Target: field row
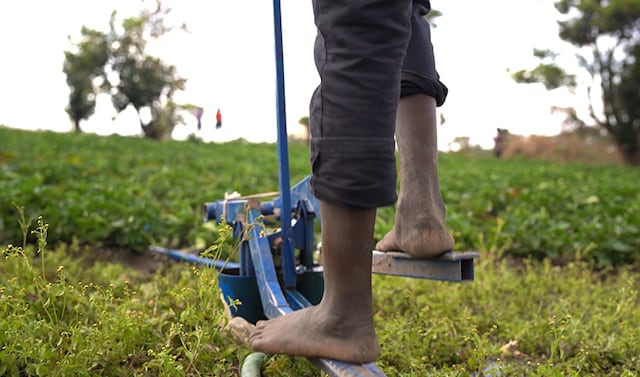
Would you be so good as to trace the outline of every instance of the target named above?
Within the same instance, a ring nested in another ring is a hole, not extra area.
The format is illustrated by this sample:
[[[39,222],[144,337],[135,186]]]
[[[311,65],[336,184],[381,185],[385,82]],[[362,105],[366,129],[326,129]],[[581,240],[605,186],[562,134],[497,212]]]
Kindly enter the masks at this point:
[[[15,206],[24,207],[28,219],[42,215],[50,225],[49,242],[80,243],[108,247],[141,250],[152,244],[174,247],[204,247],[215,240],[216,235],[201,219],[202,204],[208,201],[223,199],[225,192],[257,193],[277,190],[278,178],[276,147],[272,144],[251,144],[240,141],[223,144],[204,144],[189,142],[157,142],[133,138],[18,131],[0,128],[0,243],[20,243],[23,237]],[[519,160],[500,160],[485,156],[472,157],[455,154],[443,154],[440,158],[441,187],[447,206],[447,225],[455,236],[458,250],[477,249],[490,243],[498,252],[518,256],[548,257],[563,260],[578,256],[601,265],[619,264],[638,260],[637,252],[640,248],[640,171],[631,168],[542,163]],[[308,151],[306,145],[290,144],[290,164],[294,183],[308,174]],[[375,236],[379,238],[393,225],[393,207],[379,210]]]

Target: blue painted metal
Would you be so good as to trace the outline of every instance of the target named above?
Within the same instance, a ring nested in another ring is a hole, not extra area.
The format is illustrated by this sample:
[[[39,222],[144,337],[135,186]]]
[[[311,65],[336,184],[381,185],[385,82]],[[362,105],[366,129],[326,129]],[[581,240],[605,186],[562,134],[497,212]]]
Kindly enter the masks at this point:
[[[276,83],[277,91],[276,95],[277,115],[277,136],[279,171],[279,185],[282,208],[280,215],[282,236],[282,242],[281,246],[282,256],[283,283],[286,288],[295,288],[296,283],[295,272],[295,268],[294,251],[291,227],[291,214],[289,209],[291,208],[290,189],[290,181],[288,153],[285,100],[284,65],[282,36],[281,9],[279,0],[273,0],[274,26],[275,51],[276,73]]]
[[[247,198],[240,198],[242,199],[224,200],[220,200],[213,202],[208,202],[203,205],[203,221],[206,222],[212,220],[214,220],[219,223],[225,223],[232,226],[235,223],[243,219],[245,207],[248,200]],[[273,215],[276,207],[281,208],[279,197],[277,201],[265,202],[261,203],[260,206],[261,213],[266,216]]]
[[[252,261],[251,253],[250,244],[246,242],[242,242],[240,245],[239,255],[240,267],[240,276],[255,276],[255,272],[254,265]],[[238,222],[234,228],[238,228],[241,235],[235,238],[238,240],[242,239],[242,234],[243,224]]]
[[[294,210],[297,202],[298,203],[305,200],[308,212],[313,212],[316,218],[321,222],[320,205],[319,201],[311,191],[310,181],[311,177],[307,176],[291,187],[291,196],[292,210]],[[273,201],[274,206],[278,208],[283,208],[281,197],[275,197]]]
[[[219,201],[205,203],[203,209],[203,220],[207,221],[215,219],[218,222],[222,222],[231,225],[244,214],[244,209],[246,202],[245,198],[240,200],[217,200]]]
[[[228,268],[238,268],[239,266],[237,263],[198,256],[178,250],[174,249],[165,248],[157,246],[150,246],[149,249],[151,251],[167,255],[173,259],[178,261],[191,263],[204,265],[215,268],[221,270]]]
[[[251,323],[257,323],[258,321],[267,319],[263,313],[259,290],[255,276],[240,276],[238,267],[234,269],[226,269],[222,270],[218,277],[218,286],[222,294],[222,297],[226,304],[232,317],[241,317]],[[241,305],[236,305],[237,301],[241,301]]]
[[[270,246],[266,235],[264,231],[260,226],[262,222],[259,210],[249,207],[247,210],[249,226],[245,230],[245,236],[250,247],[250,252],[260,293],[261,300],[265,316],[270,319],[294,311],[289,305],[282,291],[274,264]]]
[[[295,247],[300,250],[300,263],[305,266],[307,270],[312,269],[314,263],[313,259],[314,247],[314,222],[315,214],[310,209],[309,203],[305,200],[299,201],[295,211],[297,219],[299,219],[293,227],[293,234],[296,242]]]
[[[272,201],[260,202],[260,209],[262,214],[266,216],[275,214],[275,209],[290,208],[293,212],[300,201],[305,201],[309,212],[313,212],[316,218],[320,219],[320,208],[319,201],[312,193],[310,187],[310,176],[307,176],[291,187],[289,191],[288,199],[278,196],[274,197]],[[238,198],[240,199],[220,200],[213,202],[208,202],[203,205],[203,221],[215,220],[219,223],[223,222],[229,225],[233,225],[236,221],[244,216],[244,210],[247,202],[247,198]],[[289,204],[283,203],[288,200]]]
[[[284,293],[287,299],[291,306],[294,310],[298,310],[303,308],[312,306],[312,305],[303,294],[296,290],[285,290]]]

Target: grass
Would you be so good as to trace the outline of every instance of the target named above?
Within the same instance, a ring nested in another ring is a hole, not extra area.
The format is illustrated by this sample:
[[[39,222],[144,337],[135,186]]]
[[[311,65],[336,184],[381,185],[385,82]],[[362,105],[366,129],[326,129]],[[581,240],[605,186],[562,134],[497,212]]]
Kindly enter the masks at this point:
[[[553,376],[633,376],[640,373],[640,352],[636,346],[640,330],[637,271],[627,267],[606,275],[594,272],[581,261],[559,267],[549,262],[500,260],[485,252],[476,269],[476,281],[469,283],[447,283],[374,275],[376,325],[383,352],[377,364],[389,376],[471,376],[493,368],[500,368],[502,375]],[[11,246],[3,248],[0,273],[0,375],[13,376],[27,375],[182,376],[236,376],[242,360],[250,351],[245,345],[237,344],[223,330],[227,318],[217,287],[217,273],[212,269],[167,262],[154,274],[143,274],[125,265],[86,259],[90,254],[74,245],[53,251]],[[274,355],[266,364],[263,376],[320,376],[305,359]],[[508,352],[500,349],[513,340],[518,344]]]
[[[377,292],[397,296],[378,304],[379,324],[389,343],[385,350],[382,363],[390,375],[423,375],[439,370],[435,375],[465,375],[469,373],[480,373],[490,367],[499,368],[508,375],[546,376],[551,375],[581,375],[617,376],[639,371],[637,367],[640,353],[634,345],[640,326],[640,317],[637,313],[637,283],[632,272],[626,271],[602,281],[579,262],[559,268],[549,263],[526,262],[516,267],[503,260],[495,263],[482,262],[478,268],[476,281],[469,284],[455,285],[417,281],[407,281],[400,284],[390,279],[381,279],[376,282]],[[517,347],[509,353],[500,349],[512,341],[517,342]]]
[[[271,191],[277,183],[275,152],[272,145],[159,143],[127,138],[12,131],[0,128],[0,187],[3,193],[0,206],[0,376],[236,376],[249,348],[235,343],[224,329],[227,319],[213,269],[172,262],[144,252],[144,246],[152,242],[170,246],[206,245],[213,255],[233,255],[234,247],[217,226],[200,222],[199,207],[203,202],[223,197],[224,191],[235,190],[245,193]],[[481,375],[536,376],[639,376],[640,351],[636,345],[640,329],[637,271],[639,186],[636,170],[616,167],[596,167],[443,155],[441,161],[443,188],[448,203],[449,225],[454,231],[460,249],[480,250],[475,282],[457,284],[374,275],[376,326],[383,351],[377,364],[389,376],[476,376]],[[321,376],[305,359],[273,355],[265,365],[264,376]],[[306,147],[291,145],[293,181],[304,176],[307,156]],[[381,209],[375,231],[378,237],[392,225],[393,209]],[[135,256],[154,268],[133,268],[121,255]],[[113,252],[107,260],[97,251],[107,248]]]
[[[198,269],[179,264],[168,264],[154,275],[143,274],[122,264],[91,260],[91,253],[72,245],[52,251],[46,249],[42,231],[48,225],[39,219],[35,231],[41,242],[37,249],[8,246],[2,249],[0,300],[0,376],[94,376],[193,376],[205,374],[220,376],[236,375],[243,357],[249,352],[246,348],[236,346],[222,330],[227,320],[224,307],[217,289],[217,272],[212,269]]]

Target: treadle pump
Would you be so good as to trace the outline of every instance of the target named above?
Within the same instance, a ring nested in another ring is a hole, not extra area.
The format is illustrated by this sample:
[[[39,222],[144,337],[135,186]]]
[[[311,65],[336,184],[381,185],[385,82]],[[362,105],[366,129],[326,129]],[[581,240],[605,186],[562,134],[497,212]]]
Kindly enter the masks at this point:
[[[234,236],[240,241],[239,263],[215,260],[192,255],[176,250],[152,247],[153,251],[164,253],[175,259],[212,266],[220,270],[219,285],[233,316],[241,316],[253,324],[261,319],[271,319],[319,303],[323,292],[322,266],[314,261],[314,229],[321,216],[319,202],[310,191],[309,176],[291,187],[290,182],[285,109],[284,72],[280,0],[273,0],[274,16],[277,101],[277,147],[279,170],[279,195],[268,201],[260,201],[261,195],[242,198],[227,198],[204,204],[204,221],[225,222],[233,227]],[[416,260],[403,253],[372,251],[372,273],[459,282],[470,281],[474,278],[474,259],[478,257],[478,252],[450,252],[437,259],[429,260]],[[386,376],[375,364],[356,365],[328,359],[311,359],[312,364],[332,377],[347,377]],[[230,303],[239,299],[242,305],[234,306]],[[275,231],[269,231],[267,227],[274,227]]]

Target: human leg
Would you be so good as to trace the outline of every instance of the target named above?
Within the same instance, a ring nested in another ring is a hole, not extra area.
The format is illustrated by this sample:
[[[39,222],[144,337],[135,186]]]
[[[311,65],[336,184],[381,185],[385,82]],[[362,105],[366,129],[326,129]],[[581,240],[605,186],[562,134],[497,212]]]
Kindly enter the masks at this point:
[[[436,107],[444,102],[448,90],[440,81],[436,71],[428,24],[422,17],[430,9],[429,0],[415,0],[413,4],[412,23],[412,32],[402,71],[402,91],[396,119],[396,138],[400,161],[400,191],[397,203],[394,227],[376,246],[377,251],[403,251],[417,258],[432,258],[454,248],[454,240],[445,227],[445,207],[440,190],[438,171]]]
[[[378,357],[379,349],[373,325],[371,279],[371,253],[376,207],[395,203],[394,121],[400,94],[400,71],[409,35],[410,0],[365,0],[351,2],[340,0],[315,0],[314,11],[319,33],[316,43],[316,60],[322,83],[314,95],[310,114],[312,174],[312,188],[321,205],[324,281],[324,296],[318,305],[291,313],[268,321],[259,322],[250,339],[251,347],[257,351],[313,357],[323,357],[358,363],[372,362]]]
[[[373,324],[371,280],[371,243],[376,209],[356,210],[331,204],[327,202],[321,202],[324,277],[325,285],[323,297],[318,305],[304,309],[267,321],[258,322],[250,338],[251,347],[255,350],[270,353],[281,353],[300,356],[329,358],[357,363],[373,362],[378,357],[379,349]]]
[[[436,125],[436,103],[434,98],[423,94],[418,94],[400,99],[396,127],[396,136],[400,161],[400,188],[393,229],[376,245],[376,249],[382,251],[402,251],[418,258],[431,258],[453,249],[455,242],[445,226],[445,207],[440,190],[438,171]]]

